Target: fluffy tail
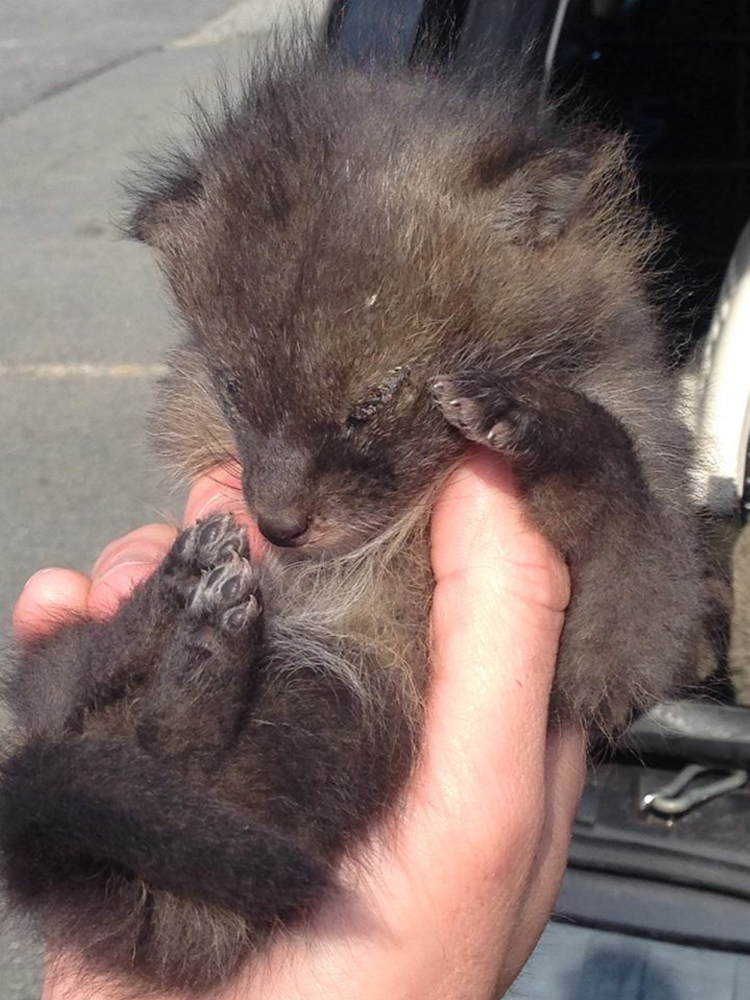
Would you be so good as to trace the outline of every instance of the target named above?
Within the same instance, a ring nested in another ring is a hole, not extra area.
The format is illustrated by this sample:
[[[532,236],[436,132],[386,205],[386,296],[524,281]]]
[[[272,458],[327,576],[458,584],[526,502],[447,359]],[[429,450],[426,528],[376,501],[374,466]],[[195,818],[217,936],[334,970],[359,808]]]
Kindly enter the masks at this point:
[[[164,765],[128,744],[82,738],[76,740],[30,743],[10,758],[2,768],[0,784],[0,841],[8,889],[16,902],[36,909],[51,894],[70,902],[77,889],[90,894],[93,882],[105,886],[108,875],[133,876],[154,889],[230,911],[245,919],[256,934],[305,910],[332,883],[326,869],[287,838],[254,822],[236,809],[229,808],[166,771]]]

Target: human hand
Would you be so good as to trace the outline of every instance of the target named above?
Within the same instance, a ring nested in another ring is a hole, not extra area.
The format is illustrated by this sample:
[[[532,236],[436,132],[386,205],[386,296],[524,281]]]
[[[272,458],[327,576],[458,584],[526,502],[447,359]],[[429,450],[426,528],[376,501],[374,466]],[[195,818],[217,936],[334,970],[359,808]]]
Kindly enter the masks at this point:
[[[265,956],[212,1000],[324,998],[348,1000],[491,1000],[508,988],[532,950],[550,914],[564,869],[570,830],[585,771],[582,735],[548,728],[548,699],[569,585],[563,562],[526,521],[509,472],[488,454],[476,453],[450,478],[435,508],[432,527],[435,586],[433,621],[435,655],[424,752],[397,823],[376,832],[344,872],[353,892],[325,906],[305,929],[278,941]],[[160,561],[177,532],[163,525],[149,525],[108,546],[89,577],[66,570],[42,571],[30,580],[17,604],[13,623],[21,641],[76,613],[105,617]],[[114,1000],[122,995],[116,985],[87,973],[70,954],[50,956],[43,1000]],[[229,474],[219,472],[198,482],[191,493],[185,520],[239,506],[239,484]],[[251,525],[251,548],[259,543]]]

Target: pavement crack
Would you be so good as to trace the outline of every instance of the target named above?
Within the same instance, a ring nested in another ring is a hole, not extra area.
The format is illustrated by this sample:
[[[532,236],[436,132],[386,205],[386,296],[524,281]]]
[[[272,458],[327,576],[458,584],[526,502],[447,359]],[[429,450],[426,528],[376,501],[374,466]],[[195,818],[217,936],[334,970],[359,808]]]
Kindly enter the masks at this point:
[[[134,61],[144,56],[164,51],[165,46],[160,44],[146,46],[125,55],[113,59],[108,62],[84,72],[72,78],[56,84],[40,94],[29,103],[5,115],[0,117],[0,125],[18,118],[33,109],[49,100],[122,66]]]

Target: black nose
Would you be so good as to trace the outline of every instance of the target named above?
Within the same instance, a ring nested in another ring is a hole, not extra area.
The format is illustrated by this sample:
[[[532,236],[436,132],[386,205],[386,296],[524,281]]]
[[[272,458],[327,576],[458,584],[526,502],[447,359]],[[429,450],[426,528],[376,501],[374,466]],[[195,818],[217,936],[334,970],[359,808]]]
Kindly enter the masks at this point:
[[[258,515],[258,527],[263,536],[274,545],[288,547],[302,545],[311,519],[308,514],[297,511],[275,511],[272,515]]]

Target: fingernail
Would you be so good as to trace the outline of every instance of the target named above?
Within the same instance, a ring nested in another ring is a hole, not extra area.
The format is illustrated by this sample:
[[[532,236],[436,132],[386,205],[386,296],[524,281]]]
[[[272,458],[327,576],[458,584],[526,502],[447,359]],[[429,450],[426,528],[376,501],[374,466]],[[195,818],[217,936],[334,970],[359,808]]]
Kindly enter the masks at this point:
[[[37,571],[29,577],[23,586],[22,591],[27,589],[32,583],[39,579],[52,573],[56,572],[56,568],[48,567],[49,568],[44,568]]]
[[[159,562],[164,557],[164,550],[155,547],[151,550],[126,548],[121,552],[107,558],[97,560],[92,571],[92,576],[99,582],[112,572],[127,566],[142,565],[152,565]]]

